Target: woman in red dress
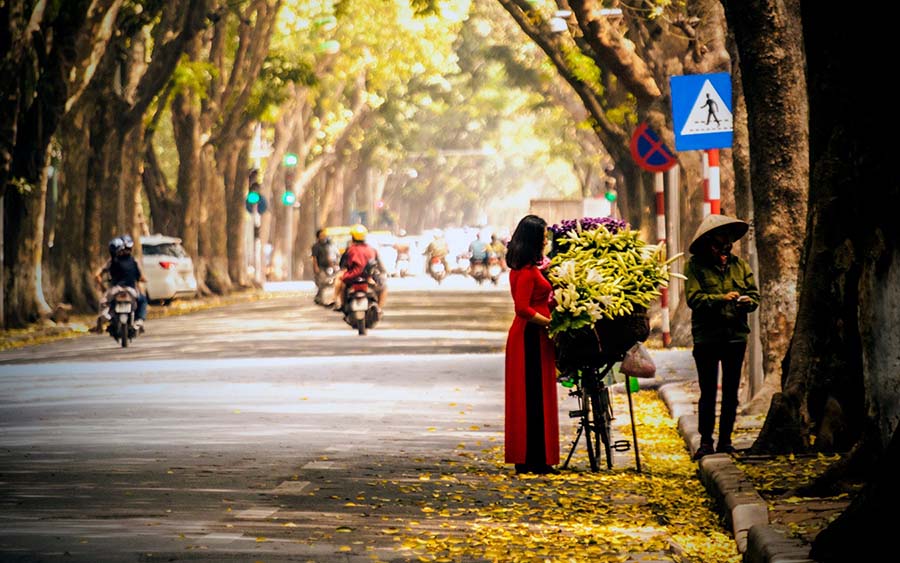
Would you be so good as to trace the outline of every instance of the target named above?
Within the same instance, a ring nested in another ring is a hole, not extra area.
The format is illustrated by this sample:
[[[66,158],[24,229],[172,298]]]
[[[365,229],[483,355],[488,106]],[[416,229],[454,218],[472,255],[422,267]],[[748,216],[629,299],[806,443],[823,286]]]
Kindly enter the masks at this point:
[[[553,289],[540,270],[546,238],[546,221],[534,215],[528,215],[519,222],[508,245],[507,260],[510,270],[509,278],[516,313],[507,339],[505,370],[505,462],[515,464],[516,473],[557,473],[552,466],[559,463],[559,440],[555,356],[554,346],[547,333],[550,317],[549,300]]]

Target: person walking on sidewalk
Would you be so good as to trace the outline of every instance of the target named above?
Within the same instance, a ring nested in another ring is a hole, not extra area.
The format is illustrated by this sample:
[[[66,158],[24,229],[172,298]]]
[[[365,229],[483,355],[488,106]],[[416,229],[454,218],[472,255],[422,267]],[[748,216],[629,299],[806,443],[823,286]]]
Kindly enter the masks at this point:
[[[745,235],[749,227],[746,222],[722,215],[708,215],[700,224],[688,249],[692,255],[684,271],[686,303],[691,310],[693,354],[697,370],[700,389],[698,408],[700,446],[694,456],[695,461],[711,453],[734,453],[731,439],[737,413],[739,385],[749,331],[748,314],[758,307],[760,297],[751,268],[746,261],[731,253],[733,243]],[[719,369],[720,363],[722,374],[722,398],[716,449],[713,440]]]
[[[509,278],[515,311],[506,346],[505,373],[505,462],[515,464],[516,473],[558,473],[553,466],[559,463],[559,439],[556,371],[554,346],[546,330],[550,322],[549,302],[552,287],[539,268],[543,260],[543,251],[546,241],[546,222],[538,216],[528,214],[518,224],[508,246],[507,261],[511,269]]]

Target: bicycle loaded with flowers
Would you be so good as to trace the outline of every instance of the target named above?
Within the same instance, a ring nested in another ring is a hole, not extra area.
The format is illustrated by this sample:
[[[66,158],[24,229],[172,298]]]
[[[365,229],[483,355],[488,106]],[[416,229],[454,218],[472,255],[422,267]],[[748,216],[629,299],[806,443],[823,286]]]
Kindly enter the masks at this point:
[[[642,240],[638,231],[629,228],[625,222],[608,217],[567,220],[550,227],[553,244],[547,273],[554,290],[555,305],[552,310],[549,332],[557,346],[557,365],[562,378],[577,378],[582,369],[601,366],[611,361],[620,361],[634,344],[645,341],[649,335],[648,309],[673,274],[668,266],[681,255],[667,259],[664,244],[649,244]]]

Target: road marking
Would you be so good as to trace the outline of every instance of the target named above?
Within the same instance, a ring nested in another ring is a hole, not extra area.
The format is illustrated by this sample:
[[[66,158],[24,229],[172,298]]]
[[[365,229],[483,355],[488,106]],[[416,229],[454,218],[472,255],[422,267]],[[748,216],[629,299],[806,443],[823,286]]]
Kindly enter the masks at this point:
[[[334,461],[314,461],[308,463],[301,468],[304,469],[339,469],[340,467],[336,465]]]
[[[199,537],[200,541],[210,541],[223,542],[228,543],[237,540],[243,539],[244,535],[240,533],[210,533],[200,538]]]
[[[241,519],[258,520],[266,518],[276,513],[279,509],[263,508],[256,508],[244,510],[236,514],[235,518]]]
[[[307,481],[285,481],[272,490],[273,493],[280,494],[299,494],[311,483]]]

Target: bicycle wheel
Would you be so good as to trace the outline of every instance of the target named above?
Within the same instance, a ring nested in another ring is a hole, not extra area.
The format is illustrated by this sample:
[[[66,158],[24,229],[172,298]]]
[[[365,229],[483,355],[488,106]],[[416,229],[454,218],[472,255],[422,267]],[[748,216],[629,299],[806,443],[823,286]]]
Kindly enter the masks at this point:
[[[593,414],[595,438],[595,448],[599,455],[600,443],[603,445],[608,470],[612,468],[611,420],[612,418],[611,405],[609,397],[609,389],[604,385],[600,384],[596,388],[592,390],[590,397],[591,401],[591,410]]]
[[[599,453],[599,449],[595,446],[596,434],[593,429],[590,394],[590,385],[587,377],[584,377],[582,382],[581,393],[578,400],[581,404],[582,421],[581,422],[587,447],[588,458],[591,471],[596,472],[600,469],[597,457]]]

